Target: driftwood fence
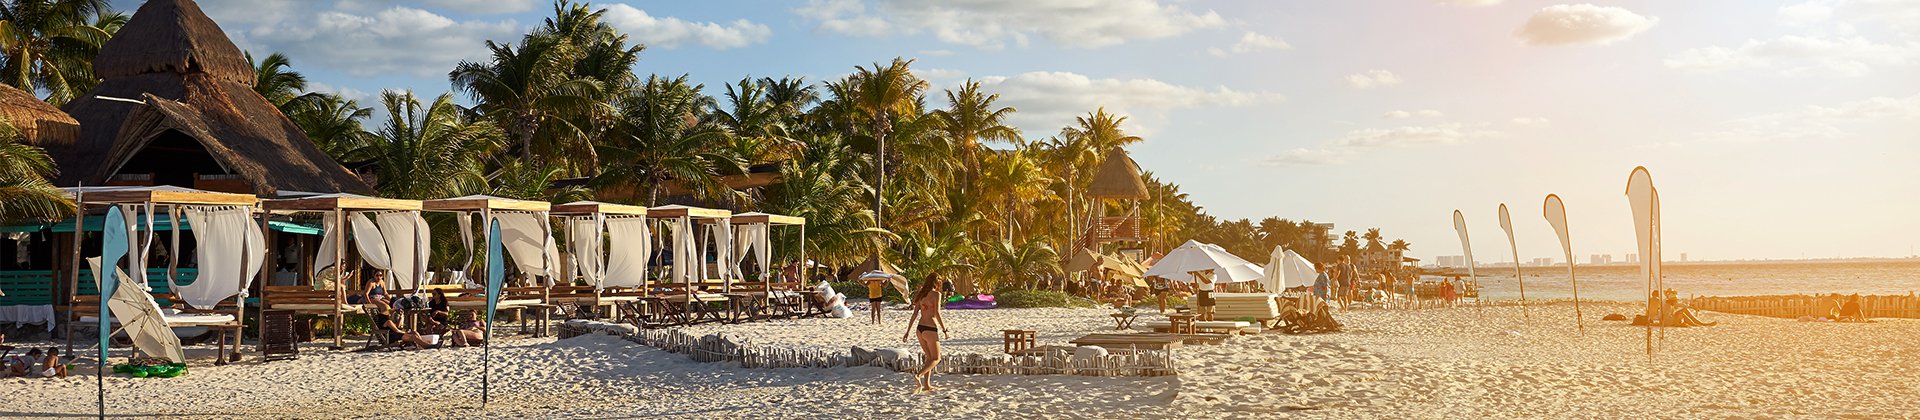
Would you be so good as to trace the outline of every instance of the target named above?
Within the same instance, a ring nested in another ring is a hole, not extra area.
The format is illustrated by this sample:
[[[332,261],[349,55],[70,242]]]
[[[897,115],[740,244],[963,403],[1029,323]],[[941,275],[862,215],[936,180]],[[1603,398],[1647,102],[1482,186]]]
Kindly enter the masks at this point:
[[[1769,296],[1713,297],[1694,297],[1688,302],[1695,309],[1716,312],[1786,318],[1798,318],[1803,316],[1826,317],[1830,315],[1827,311],[1851,300],[1850,296],[1777,295]],[[1920,318],[1920,297],[1909,295],[1859,296],[1863,315],[1868,318]]]
[[[923,354],[905,352],[803,349],[757,344],[737,336],[718,334],[697,336],[675,329],[662,330],[644,330],[620,335],[626,340],[676,354],[684,354],[696,361],[712,363],[737,363],[744,368],[829,368],[847,366],[874,366],[900,372],[915,371],[923,365]],[[1071,350],[1060,349],[1043,354],[1023,356],[968,354],[944,354],[937,368],[938,373],[1025,375],[1055,374],[1089,376],[1168,376],[1177,374],[1170,351],[1146,350],[1099,356],[1075,356]],[[591,333],[587,331],[563,332],[562,337]]]

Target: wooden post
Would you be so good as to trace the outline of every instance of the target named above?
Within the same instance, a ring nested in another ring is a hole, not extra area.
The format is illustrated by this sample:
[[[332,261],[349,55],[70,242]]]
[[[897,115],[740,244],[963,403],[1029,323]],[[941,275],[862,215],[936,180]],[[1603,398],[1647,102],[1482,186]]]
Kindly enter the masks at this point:
[[[87,209],[86,204],[83,199],[83,193],[76,191],[76,211],[74,219],[74,230],[70,236],[71,253],[67,301],[66,322],[66,354],[70,356],[73,354],[73,343],[72,339],[74,324],[77,320],[73,315],[73,308],[78,299],[77,286],[80,280],[80,271],[82,247],[84,236],[84,222]]]

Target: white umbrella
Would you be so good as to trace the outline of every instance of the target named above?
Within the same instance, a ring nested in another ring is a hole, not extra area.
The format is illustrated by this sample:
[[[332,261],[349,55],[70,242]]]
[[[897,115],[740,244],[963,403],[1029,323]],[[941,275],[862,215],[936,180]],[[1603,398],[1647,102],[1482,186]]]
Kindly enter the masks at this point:
[[[1264,269],[1263,286],[1273,293],[1284,291],[1286,287],[1303,286],[1311,286],[1317,277],[1317,272],[1313,264],[1295,252],[1277,246],[1270,256],[1270,261]]]
[[[1219,246],[1190,240],[1184,244],[1170,252],[1145,272],[1142,277],[1158,277],[1176,281],[1193,282],[1192,272],[1213,270],[1215,283],[1231,283],[1255,281],[1262,279],[1264,275],[1261,268],[1227,252]]]
[[[123,330],[141,353],[164,358],[176,363],[185,362],[185,356],[178,338],[168,325],[161,309],[146,290],[145,286],[132,281],[123,270],[115,267],[118,284],[107,303],[114,319],[119,321]],[[102,272],[98,258],[89,258],[88,262],[99,281],[98,274]]]

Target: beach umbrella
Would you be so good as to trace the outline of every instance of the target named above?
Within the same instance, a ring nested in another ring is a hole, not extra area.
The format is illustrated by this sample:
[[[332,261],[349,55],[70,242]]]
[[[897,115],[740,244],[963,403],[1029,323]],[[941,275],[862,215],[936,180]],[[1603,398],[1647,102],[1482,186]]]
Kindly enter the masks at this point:
[[[1270,260],[1263,270],[1263,286],[1276,293],[1284,291],[1287,287],[1298,286],[1310,286],[1318,275],[1312,263],[1292,250],[1288,250],[1281,246],[1276,246],[1270,256]]]
[[[129,277],[124,270],[114,267],[116,287],[106,303],[115,319],[121,324],[121,328],[141,353],[164,358],[175,363],[182,363],[186,360],[178,337],[167,324],[164,313],[144,287]],[[98,258],[89,258],[88,262],[94,273],[97,282],[102,281],[99,275],[104,272]]]
[[[1659,212],[1658,193],[1652,183],[1649,171],[1644,167],[1637,167],[1631,172],[1627,185],[1626,191],[1633,217],[1637,248],[1640,255],[1641,273],[1645,278],[1649,300],[1647,314],[1646,349],[1651,359],[1653,348],[1653,326],[1665,312],[1663,306],[1664,302],[1652,298],[1652,293],[1659,290],[1660,272],[1659,239]]]
[[[1574,254],[1571,248],[1565,206],[1561,199],[1556,194],[1549,194],[1545,199],[1543,210],[1544,217],[1555,230],[1562,245],[1567,261],[1572,289],[1574,304],[1576,311],[1576,326],[1584,334],[1583,316],[1581,312],[1575,268]]]
[[[866,271],[859,277],[859,281],[863,284],[868,281],[873,280],[881,280],[886,282],[904,297],[911,297],[908,285],[908,279],[898,274],[884,271]]]
[[[1190,240],[1163,257],[1143,274],[1143,277],[1159,277],[1165,279],[1192,282],[1191,272],[1211,270],[1215,273],[1215,283],[1231,283],[1257,281],[1263,278],[1264,274],[1261,268],[1227,252],[1219,246]]]
[[[1523,312],[1523,317],[1530,319],[1530,314],[1526,306],[1526,302],[1524,280],[1522,273],[1510,216],[1507,206],[1503,203],[1499,203],[1498,212],[1500,225],[1507,235],[1512,253],[1516,279],[1519,289],[1521,305]]]

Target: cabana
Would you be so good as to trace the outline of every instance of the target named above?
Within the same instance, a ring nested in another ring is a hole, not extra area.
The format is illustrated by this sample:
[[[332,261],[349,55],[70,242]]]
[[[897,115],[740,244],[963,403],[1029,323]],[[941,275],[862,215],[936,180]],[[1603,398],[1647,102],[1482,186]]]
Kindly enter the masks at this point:
[[[717,284],[723,293],[730,292],[734,278],[732,271],[727,268],[730,264],[732,228],[730,211],[677,205],[649,208],[649,217],[662,222],[666,231],[664,237],[670,242],[663,248],[671,253],[667,258],[670,265],[665,283],[657,287],[670,292],[658,301],[672,304],[663,313],[681,317],[680,322],[694,322],[684,317],[689,311],[701,316],[707,313],[706,303],[727,303],[725,296],[703,292]],[[710,277],[708,254],[713,255],[713,270],[718,278]],[[706,227],[704,237],[697,227]]]
[[[347,293],[355,288],[350,282],[358,277],[346,275],[350,261],[347,257],[349,236],[353,239],[360,260],[379,269],[392,271],[387,288],[423,283],[430,233],[420,214],[423,205],[419,201],[381,198],[349,194],[327,194],[301,198],[263,201],[262,206],[266,211],[263,220],[275,215],[289,216],[318,213],[323,220],[322,240],[311,265],[309,286],[268,286],[263,295],[264,309],[290,310],[300,314],[331,315],[335,349],[343,346],[342,327],[345,313],[362,311],[361,304],[348,304]],[[330,287],[319,283],[328,277],[332,279]]]
[[[115,208],[107,214],[119,214],[123,220],[104,224],[104,229],[125,228],[121,232],[103,232],[103,249],[115,248],[104,241],[126,239],[121,255],[110,255],[92,275],[82,276],[82,240],[72,241],[68,290],[68,320],[100,322],[102,282],[122,282],[116,276],[100,274],[104,271],[120,272],[121,256],[132,270],[131,283],[150,289],[148,255],[157,235],[157,214],[164,211],[174,234],[169,242],[169,268],[162,282],[171,291],[159,297],[187,306],[178,313],[214,315],[167,317],[167,327],[202,327],[218,331],[223,337],[230,329],[235,336],[231,352],[224,346],[216,351],[219,363],[238,359],[239,338],[244,334],[242,320],[251,280],[259,274],[265,259],[265,243],[261,225],[255,225],[252,217],[259,200],[252,195],[211,192],[168,186],[151,187],[100,187],[68,188],[79,208],[73,223],[75,232],[84,231],[89,208]],[[182,283],[177,273],[180,252],[178,231],[182,214],[193,228],[197,273],[191,282]],[[91,296],[82,296],[82,279],[96,279]],[[74,321],[67,324],[67,349],[71,353]],[[83,316],[83,312],[95,313],[93,317]]]
[[[757,212],[733,214],[729,220],[734,227],[736,256],[734,260],[734,270],[743,279],[747,278],[742,268],[750,256],[755,263],[757,281],[742,284],[750,290],[749,296],[770,303],[766,308],[785,308],[798,313],[802,302],[796,292],[803,289],[807,270],[805,262],[805,218]],[[799,237],[798,257],[801,264],[796,278],[782,280],[783,274],[773,257],[772,228],[776,226],[797,228]]]
[[[467,196],[424,201],[422,205],[425,210],[456,213],[463,246],[467,249],[468,259],[464,272],[471,272],[472,254],[478,249],[473,246],[473,215],[481,219],[479,243],[486,244],[492,240],[488,221],[499,220],[502,246],[513,265],[527,280],[517,286],[505,287],[495,308],[522,312],[529,307],[544,310],[547,304],[547,286],[538,284],[537,278],[555,279],[559,273],[557,265],[560,260],[557,247],[553,240],[548,217],[553,205],[546,202],[513,199],[483,195]],[[449,297],[450,306],[468,308],[486,308],[484,285],[478,290],[459,289],[460,296]]]
[[[614,306],[622,302],[638,301],[644,295],[652,238],[647,219],[648,209],[644,207],[589,201],[579,201],[552,206],[551,215],[563,223],[571,258],[562,261],[572,261],[566,268],[566,278],[572,281],[555,281],[549,291],[548,302],[554,304],[568,303],[585,304],[591,307]],[[585,281],[585,286],[575,286],[573,281]]]

